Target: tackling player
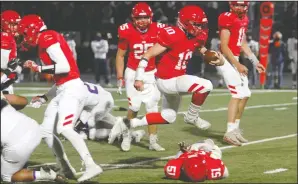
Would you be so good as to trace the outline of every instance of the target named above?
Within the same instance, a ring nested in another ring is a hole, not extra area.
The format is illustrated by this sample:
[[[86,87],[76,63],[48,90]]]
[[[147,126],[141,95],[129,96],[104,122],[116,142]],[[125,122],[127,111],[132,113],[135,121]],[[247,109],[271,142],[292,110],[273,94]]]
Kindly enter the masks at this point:
[[[80,74],[76,62],[70,49],[62,35],[55,31],[51,30],[47,30],[47,27],[42,19],[36,15],[25,15],[19,23],[19,32],[24,38],[23,43],[33,47],[38,47],[39,56],[44,65],[42,66],[37,65],[34,61],[28,60],[22,65],[26,68],[29,68],[35,72],[53,74],[54,76],[55,84],[49,92],[55,91],[56,95],[47,106],[43,122],[41,125],[43,136],[49,147],[56,149],[62,149],[53,142],[53,132],[61,134],[70,141],[79,154],[86,167],[86,171],[84,173],[78,180],[80,182],[88,180],[98,175],[103,171],[101,167],[95,163],[83,139],[78,133],[74,131],[73,127],[83,108],[86,98],[88,92],[80,78]],[[32,103],[46,103],[46,96],[37,96],[32,99]],[[58,117],[58,121],[55,127],[55,121],[57,115]]]
[[[139,63],[136,73],[134,86],[138,91],[144,91],[145,69],[148,65],[151,59],[163,53],[162,57],[157,67],[156,78],[157,85],[163,96],[162,107],[161,112],[148,113],[140,120],[136,118],[130,120],[124,119],[125,124],[133,128],[138,126],[142,126],[156,124],[166,124],[175,122],[178,110],[181,100],[181,94],[192,93],[192,99],[188,111],[183,118],[186,123],[192,124],[203,130],[210,128],[210,123],[200,118],[199,113],[200,108],[203,104],[209,93],[213,88],[212,83],[208,80],[190,75],[186,75],[186,69],[187,63],[191,58],[194,52],[198,51],[203,55],[207,50],[204,46],[208,36],[207,18],[204,12],[200,7],[193,5],[188,5],[181,9],[178,16],[177,26],[168,27],[161,29],[157,39],[157,43],[143,55]],[[114,141],[118,134],[127,129],[123,122],[116,123],[111,132],[109,139],[110,143]],[[210,64],[221,64],[221,60],[217,59]]]
[[[154,73],[156,72],[156,61],[154,57],[150,59],[148,65],[145,69],[144,80],[145,87],[144,91],[137,91],[134,87],[134,82],[138,65],[143,54],[157,42],[157,34],[161,28],[165,27],[165,25],[160,23],[152,22],[153,13],[149,5],[144,2],[140,2],[133,7],[131,15],[133,22],[122,24],[118,29],[119,42],[118,43],[118,49],[116,57],[116,66],[118,82],[118,93],[122,94],[121,90],[125,82],[126,93],[129,104],[129,109],[127,115],[128,119],[136,118],[142,104],[144,102],[147,112],[158,112],[158,103],[160,99],[160,94],[155,83]],[[162,151],[166,150],[157,143],[157,126],[155,125],[148,126],[149,140],[150,144],[148,149],[158,151]],[[130,130],[126,130],[123,134],[123,140],[121,145],[122,151],[129,151],[131,146],[131,134]],[[128,51],[128,60],[127,67],[125,70],[125,74],[123,77],[124,65],[124,57]]]
[[[249,5],[248,1],[230,1],[230,12],[225,12],[220,15],[218,19],[218,24],[220,32],[221,50],[226,59],[223,66],[218,66],[216,67],[219,72],[223,77],[227,86],[230,91],[232,97],[229,103],[228,108],[228,117],[227,130],[224,136],[224,141],[231,144],[239,146],[243,143],[248,142],[245,138],[243,138],[241,130],[239,128],[240,121],[245,107],[248,100],[251,95],[251,92],[248,86],[248,79],[247,77],[248,69],[238,61],[241,49],[248,57],[248,58],[256,68],[259,73],[265,72],[265,69],[251,50],[248,45],[246,39],[246,34],[248,23],[248,18],[246,14]]]
[[[211,139],[208,139],[203,142],[199,142],[189,146],[186,146],[184,142],[179,143],[180,149],[181,151],[177,153],[175,159],[169,160],[167,164],[166,164],[164,168],[164,172],[167,178],[179,180],[177,179],[188,180],[194,182],[201,182],[205,180],[215,180],[225,178],[227,178],[229,175],[227,167],[225,166],[221,159],[222,157],[222,153],[220,149],[214,143]]]

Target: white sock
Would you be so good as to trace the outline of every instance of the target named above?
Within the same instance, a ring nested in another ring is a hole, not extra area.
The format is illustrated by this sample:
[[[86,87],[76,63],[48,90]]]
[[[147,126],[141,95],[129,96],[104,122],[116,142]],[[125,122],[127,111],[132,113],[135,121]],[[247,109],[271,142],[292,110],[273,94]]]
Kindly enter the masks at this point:
[[[200,108],[202,107],[197,105],[196,105],[192,103],[191,103],[188,109],[186,117],[188,118],[186,119],[192,120],[196,119],[198,117]]]
[[[81,158],[84,162],[87,168],[90,165],[95,164],[87,147],[85,142],[81,136],[76,132],[72,129],[64,129],[61,134],[71,142],[73,146],[77,151],[79,154]]]
[[[145,115],[142,119],[134,118],[130,120],[131,128],[135,128],[140,126],[144,126],[148,125],[148,123]]]
[[[236,119],[235,122],[235,123],[237,127],[238,129],[240,124],[240,119]]]
[[[44,179],[40,177],[42,176],[41,175],[40,171],[33,171],[33,176],[35,181],[38,180]]]
[[[228,122],[227,127],[227,132],[233,131],[233,130],[237,128],[237,127],[236,123],[232,122]]]

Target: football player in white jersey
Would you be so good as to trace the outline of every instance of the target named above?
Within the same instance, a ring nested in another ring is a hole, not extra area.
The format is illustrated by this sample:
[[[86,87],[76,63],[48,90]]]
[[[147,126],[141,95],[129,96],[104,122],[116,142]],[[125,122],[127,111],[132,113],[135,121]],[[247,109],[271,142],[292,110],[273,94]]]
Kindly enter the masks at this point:
[[[18,100],[21,100],[22,104],[22,97],[11,94],[9,95],[3,95],[1,90],[1,179],[6,182],[26,182],[42,180],[63,181],[64,179],[59,175],[52,170],[46,171],[41,168],[40,171],[35,171],[22,168],[29,159],[32,153],[35,149],[40,143],[41,139],[41,132],[39,124],[34,120],[30,118],[22,113],[17,111],[13,106],[15,105],[19,106]],[[1,77],[3,74],[1,71]]]

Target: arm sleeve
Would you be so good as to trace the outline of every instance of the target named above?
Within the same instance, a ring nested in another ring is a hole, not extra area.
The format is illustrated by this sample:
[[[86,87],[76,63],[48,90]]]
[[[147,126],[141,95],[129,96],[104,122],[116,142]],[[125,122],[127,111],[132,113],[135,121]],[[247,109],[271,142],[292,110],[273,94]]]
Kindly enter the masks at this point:
[[[6,69],[7,68],[7,64],[9,60],[9,55],[11,50],[1,49],[1,69]]]
[[[62,50],[60,46],[60,43],[57,42],[46,49],[46,51],[49,55],[51,59],[56,63],[53,65],[42,66],[42,70],[50,69],[54,68],[54,73],[57,74],[67,73],[70,71],[70,67],[67,59]]]

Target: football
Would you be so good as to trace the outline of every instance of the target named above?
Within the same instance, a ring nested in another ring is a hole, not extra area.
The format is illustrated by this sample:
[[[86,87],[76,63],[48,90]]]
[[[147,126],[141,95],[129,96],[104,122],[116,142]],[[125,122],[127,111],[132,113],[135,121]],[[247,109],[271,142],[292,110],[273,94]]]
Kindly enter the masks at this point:
[[[215,64],[211,64],[211,61],[214,61],[219,60],[219,54],[217,52],[209,50],[207,50],[204,54],[203,58],[205,63],[213,65]]]

